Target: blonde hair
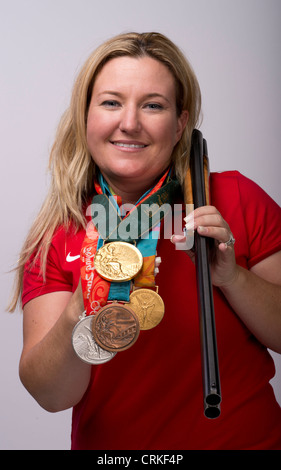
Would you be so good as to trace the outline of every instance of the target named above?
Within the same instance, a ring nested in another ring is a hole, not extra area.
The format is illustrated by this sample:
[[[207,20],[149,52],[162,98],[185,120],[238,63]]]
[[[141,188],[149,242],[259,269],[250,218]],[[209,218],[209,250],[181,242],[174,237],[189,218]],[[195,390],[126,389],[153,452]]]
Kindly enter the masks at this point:
[[[178,117],[184,109],[189,111],[189,120],[181,138],[175,147],[171,156],[177,177],[182,185],[188,165],[192,130],[198,125],[201,107],[201,93],[196,77],[189,63],[181,51],[175,44],[162,34],[152,32],[150,33],[130,33],[122,34],[110,39],[96,49],[84,64],[75,82],[70,105],[60,121],[50,155],[49,168],[52,177],[50,190],[40,211],[32,226],[21,251],[20,257],[17,268],[17,274],[14,295],[8,310],[14,311],[21,296],[24,268],[26,263],[32,254],[36,253],[34,263],[40,257],[41,270],[45,279],[46,262],[48,251],[55,231],[59,226],[63,225],[67,228],[72,224],[76,230],[85,226],[84,207],[93,193],[93,179],[96,168],[87,146],[86,133],[87,115],[95,79],[105,63],[114,58],[124,56],[139,57],[148,56],[161,62],[167,66],[175,78],[176,94],[176,104]]]

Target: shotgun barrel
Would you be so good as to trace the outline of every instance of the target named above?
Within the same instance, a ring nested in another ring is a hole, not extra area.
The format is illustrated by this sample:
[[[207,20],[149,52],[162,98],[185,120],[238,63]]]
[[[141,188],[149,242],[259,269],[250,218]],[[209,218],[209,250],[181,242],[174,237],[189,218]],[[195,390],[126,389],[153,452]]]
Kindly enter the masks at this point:
[[[199,316],[202,366],[203,391],[204,397],[204,413],[207,418],[217,418],[220,414],[221,393],[216,336],[215,319],[212,287],[209,260],[210,258],[210,244],[211,240],[204,237],[195,232],[194,237],[195,259]],[[208,166],[207,144],[200,131],[194,128],[192,140],[190,159],[190,168],[194,209],[207,204],[209,196],[208,189],[206,186]]]

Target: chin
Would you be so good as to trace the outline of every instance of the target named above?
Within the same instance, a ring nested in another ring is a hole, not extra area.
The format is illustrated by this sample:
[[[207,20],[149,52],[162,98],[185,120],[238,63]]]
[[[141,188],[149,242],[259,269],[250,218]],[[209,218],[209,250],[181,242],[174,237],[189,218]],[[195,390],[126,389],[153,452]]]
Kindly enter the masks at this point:
[[[147,172],[145,168],[135,168],[135,166],[132,168],[128,167],[128,165],[125,165],[124,167],[116,169],[111,170],[109,174],[109,177],[114,179],[119,178],[120,180],[135,179],[137,180],[145,177],[146,173]],[[149,175],[146,176],[149,177]]]
[[[128,161],[121,163],[123,164],[116,165],[116,162],[112,162],[110,166],[106,168],[99,168],[110,185],[110,182],[115,185],[128,184],[131,186],[135,183],[139,188],[142,187],[146,190],[148,187],[161,177],[169,165],[169,161],[166,165],[155,167],[154,168],[152,162],[146,162],[146,164],[137,165],[136,159],[133,163]]]

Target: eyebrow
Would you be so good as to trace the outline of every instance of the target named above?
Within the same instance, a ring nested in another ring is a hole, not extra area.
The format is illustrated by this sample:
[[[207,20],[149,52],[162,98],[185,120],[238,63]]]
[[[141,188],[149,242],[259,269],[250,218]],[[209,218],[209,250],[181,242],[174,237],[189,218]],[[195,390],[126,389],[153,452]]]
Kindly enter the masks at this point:
[[[159,93],[155,92],[151,93],[149,93],[143,96],[147,99],[148,98],[155,98],[159,97],[163,99],[168,103],[170,104],[170,101],[163,95]],[[107,94],[119,97],[121,98],[124,95],[121,93],[116,91],[110,90],[105,90],[101,92],[97,95],[100,96],[106,94]]]

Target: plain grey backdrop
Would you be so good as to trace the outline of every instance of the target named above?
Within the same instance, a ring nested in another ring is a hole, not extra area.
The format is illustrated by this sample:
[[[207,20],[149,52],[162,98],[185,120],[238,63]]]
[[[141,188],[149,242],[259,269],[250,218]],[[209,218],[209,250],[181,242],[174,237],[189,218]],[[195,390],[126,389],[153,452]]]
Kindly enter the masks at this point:
[[[208,143],[211,171],[220,171],[237,169],[261,185],[281,205],[280,177],[281,91],[281,34],[280,30],[281,0],[142,0],[138,2],[131,0],[0,0],[0,45],[1,70],[0,79],[1,185],[1,271],[0,294],[1,305],[0,326],[0,449],[70,449],[71,410],[56,414],[50,414],[41,409],[23,388],[18,377],[18,363],[22,346],[22,315],[20,311],[13,314],[4,313],[14,277],[9,271],[14,267],[27,231],[43,200],[48,187],[47,162],[57,123],[69,102],[73,81],[84,61],[94,48],[111,36],[126,31],[158,31],[167,35],[180,46],[192,63],[201,85],[204,117],[201,129]],[[273,353],[277,372],[272,382],[278,401],[281,402],[281,357]]]

